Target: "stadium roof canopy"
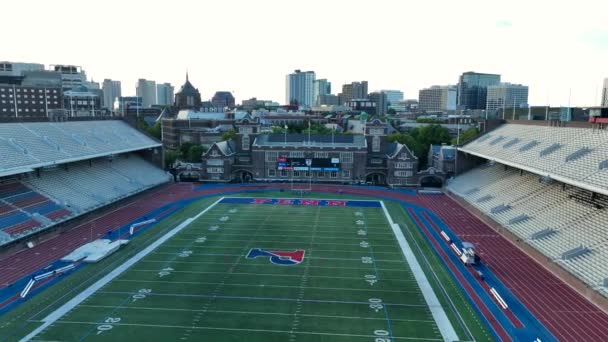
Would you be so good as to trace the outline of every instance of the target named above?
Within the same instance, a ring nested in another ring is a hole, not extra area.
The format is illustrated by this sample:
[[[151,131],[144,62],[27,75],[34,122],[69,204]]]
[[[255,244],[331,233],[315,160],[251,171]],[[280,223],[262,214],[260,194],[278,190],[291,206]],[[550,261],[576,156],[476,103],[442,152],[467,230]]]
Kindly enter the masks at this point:
[[[505,124],[461,147],[460,151],[474,155],[506,165],[521,169],[590,191],[608,195],[608,131],[600,129],[560,127],[516,124]]]
[[[113,120],[111,121],[84,121],[53,123],[49,122],[29,123],[12,123],[0,124],[0,176],[5,176],[32,171],[36,168],[55,165],[128,152],[162,146],[159,142],[138,131],[122,121]]]

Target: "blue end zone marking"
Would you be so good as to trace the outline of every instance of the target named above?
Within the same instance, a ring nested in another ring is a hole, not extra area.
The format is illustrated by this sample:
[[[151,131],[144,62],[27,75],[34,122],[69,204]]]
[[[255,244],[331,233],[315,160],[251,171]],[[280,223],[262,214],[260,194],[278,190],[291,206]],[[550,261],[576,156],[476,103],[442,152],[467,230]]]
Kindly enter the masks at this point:
[[[338,200],[312,199],[278,198],[260,198],[238,197],[228,197],[230,198],[225,198],[219,203],[226,204],[256,204],[279,205],[289,205],[312,206],[336,206],[357,207],[378,208],[382,207],[378,201],[352,200]]]

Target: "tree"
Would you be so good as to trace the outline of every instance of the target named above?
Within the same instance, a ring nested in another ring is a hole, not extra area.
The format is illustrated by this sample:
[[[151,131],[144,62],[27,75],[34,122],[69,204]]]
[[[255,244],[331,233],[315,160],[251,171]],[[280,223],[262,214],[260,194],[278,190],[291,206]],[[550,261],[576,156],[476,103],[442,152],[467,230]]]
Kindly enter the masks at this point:
[[[188,153],[188,161],[194,163],[200,163],[202,159],[202,154],[204,151],[202,146],[200,145],[194,145],[189,148]]]
[[[395,141],[405,145],[410,149],[419,160],[419,167],[422,168],[426,167],[428,151],[431,144],[435,144],[450,143],[450,138],[449,131],[443,126],[436,124],[432,124],[430,125],[412,129],[409,134],[399,133],[395,133],[388,136],[389,141]]]
[[[161,122],[159,121],[157,122],[156,122],[154,126],[150,126],[147,128],[146,129],[147,133],[152,136],[159,140],[161,140],[162,135],[161,132],[162,128],[161,127]]]
[[[396,114],[396,110],[394,108],[390,108],[387,110],[387,114],[394,115]]]
[[[234,139],[236,135],[236,131],[233,129],[232,129],[228,131],[224,133],[223,133],[220,139],[220,141],[225,141],[229,140]]]
[[[180,149],[181,157],[187,158],[189,154],[189,151],[192,146],[194,146],[194,144],[187,142],[181,144]]]
[[[453,138],[452,141],[452,145],[457,145],[458,142],[461,146],[471,141],[477,137],[480,133],[479,129],[474,127],[466,130],[460,136],[459,141],[457,141],[457,138]]]
[[[174,163],[179,159],[181,158],[181,152],[176,150],[165,150],[165,167],[167,168],[171,168]]]

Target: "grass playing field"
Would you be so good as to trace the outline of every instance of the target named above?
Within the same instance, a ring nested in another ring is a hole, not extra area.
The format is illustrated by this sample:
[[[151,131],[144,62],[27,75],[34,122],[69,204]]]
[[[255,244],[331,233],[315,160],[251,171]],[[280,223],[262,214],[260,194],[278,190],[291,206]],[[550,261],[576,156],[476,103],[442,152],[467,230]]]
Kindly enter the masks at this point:
[[[223,204],[217,205],[36,336],[35,340],[64,340],[199,341],[354,341],[443,340],[381,208]],[[278,265],[271,262],[270,257],[246,258],[255,247],[265,251],[305,251],[303,262],[292,265]]]

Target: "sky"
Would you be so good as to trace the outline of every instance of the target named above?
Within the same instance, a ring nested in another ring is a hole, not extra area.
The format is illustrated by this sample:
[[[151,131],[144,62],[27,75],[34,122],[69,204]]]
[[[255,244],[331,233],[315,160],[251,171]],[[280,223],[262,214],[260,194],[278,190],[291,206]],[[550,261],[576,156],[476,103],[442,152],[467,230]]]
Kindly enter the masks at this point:
[[[434,85],[456,84],[461,72],[472,71],[502,74],[502,81],[529,85],[529,102],[533,105],[565,105],[587,106],[599,104],[603,78],[608,76],[608,1],[482,0],[415,1],[407,0],[185,0],[155,1],[18,0],[2,3],[0,60],[52,64],[72,64],[82,66],[90,78],[99,81],[108,78],[122,81],[123,95],[134,95],[136,81],[140,78],[172,83],[178,89],[183,83],[188,69],[191,82],[201,91],[203,99],[208,99],[218,90],[232,91],[238,102],[253,97],[281,102],[285,101],[285,75],[296,69],[316,71],[316,78],[326,78],[332,82],[332,92],[339,93],[343,83],[368,80],[370,90],[393,89],[404,91],[406,98],[417,98],[419,89]]]

